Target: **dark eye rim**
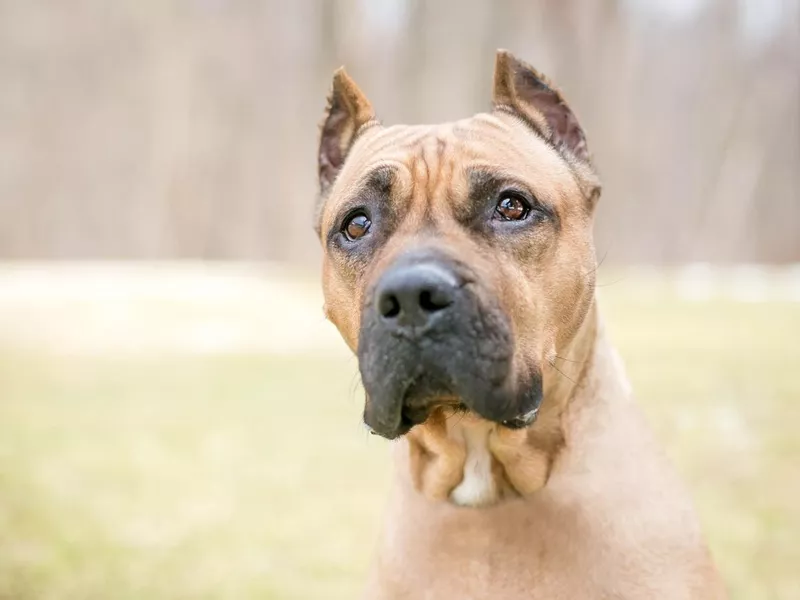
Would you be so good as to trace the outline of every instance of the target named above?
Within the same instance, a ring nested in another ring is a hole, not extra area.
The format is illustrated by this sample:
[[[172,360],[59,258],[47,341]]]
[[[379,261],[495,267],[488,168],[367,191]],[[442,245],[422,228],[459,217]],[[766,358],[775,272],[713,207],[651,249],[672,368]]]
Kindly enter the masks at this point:
[[[363,207],[357,207],[347,212],[341,222],[339,229],[340,235],[349,243],[357,243],[369,234],[373,221],[367,210]],[[355,239],[348,234],[347,229],[351,222],[358,216],[364,216],[367,220],[366,230],[363,236]]]

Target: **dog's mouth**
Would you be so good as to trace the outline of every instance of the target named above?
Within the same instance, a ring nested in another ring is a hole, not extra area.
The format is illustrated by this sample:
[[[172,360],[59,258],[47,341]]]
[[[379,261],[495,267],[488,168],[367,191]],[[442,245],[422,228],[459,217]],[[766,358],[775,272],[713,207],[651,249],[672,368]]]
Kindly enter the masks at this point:
[[[434,401],[424,406],[418,407],[404,405],[401,411],[401,416],[399,434],[402,435],[408,432],[415,426],[425,423],[433,412],[437,409],[445,407],[454,414],[470,412],[468,408],[464,403],[460,402],[455,403],[449,402],[438,402]]]
[[[414,427],[423,424],[439,409],[446,409],[448,414],[470,413],[510,428],[528,427],[535,420],[541,400],[541,380],[537,373],[521,389],[518,385],[489,388],[477,386],[464,386],[463,382],[472,383],[468,373],[450,382],[440,374],[430,375],[423,370],[423,374],[413,378],[411,383],[397,388],[387,388],[368,380],[364,382],[369,397],[364,412],[364,421],[371,432],[391,440],[406,434]],[[506,381],[511,382],[516,380],[510,373]]]
[[[447,336],[435,343],[420,345],[409,340],[383,336],[374,344],[363,344],[359,350],[359,364],[367,397],[363,420],[370,430],[388,439],[394,439],[407,433],[414,427],[425,423],[434,411],[441,408],[456,412],[470,412],[481,418],[512,428],[527,427],[535,420],[542,397],[542,380],[538,369],[516,369],[506,350],[494,345],[493,352],[482,352],[479,343]],[[461,348],[472,342],[473,348]]]
[[[363,309],[358,347],[359,368],[368,397],[363,419],[371,430],[389,439],[395,438],[426,421],[435,408],[443,406],[470,411],[485,419],[512,427],[521,427],[531,423],[542,397],[541,375],[537,368],[517,363],[511,322],[493,295],[482,289],[477,281],[464,275],[459,264],[428,253],[408,255],[386,270],[369,293]]]
[[[426,378],[420,378],[411,384],[402,396],[400,418],[400,430],[401,434],[408,432],[412,427],[422,424],[427,421],[431,414],[438,408],[446,407],[454,413],[469,411],[467,405],[456,396],[449,387],[434,379]]]

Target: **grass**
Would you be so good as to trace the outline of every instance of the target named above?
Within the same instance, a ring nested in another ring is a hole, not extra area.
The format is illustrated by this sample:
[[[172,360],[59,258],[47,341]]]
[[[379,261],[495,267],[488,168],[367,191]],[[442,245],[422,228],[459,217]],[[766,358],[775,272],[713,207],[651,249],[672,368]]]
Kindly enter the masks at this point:
[[[366,435],[360,424],[361,399],[354,360],[342,355],[279,357],[255,354],[208,356],[169,353],[158,356],[124,354],[63,356],[5,345],[0,356],[0,600],[332,599],[357,597],[373,549],[389,479],[388,442]],[[800,588],[800,436],[796,435],[800,419],[800,303],[682,302],[667,294],[631,300],[623,285],[604,289],[603,307],[613,338],[622,353],[641,404],[693,493],[714,553],[735,600],[790,600]]]

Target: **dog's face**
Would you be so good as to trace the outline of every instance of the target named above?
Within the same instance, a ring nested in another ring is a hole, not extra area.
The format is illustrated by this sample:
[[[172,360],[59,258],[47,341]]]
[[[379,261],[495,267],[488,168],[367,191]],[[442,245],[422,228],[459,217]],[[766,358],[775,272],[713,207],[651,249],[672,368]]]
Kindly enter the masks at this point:
[[[322,192],[317,224],[324,251],[325,312],[357,355],[366,393],[365,422],[375,432],[392,439],[425,420],[434,407],[444,404],[474,412],[486,419],[514,428],[531,425],[543,398],[545,367],[577,331],[593,299],[595,262],[591,231],[593,205],[599,193],[581,129],[560,94],[531,68],[504,52],[499,52],[495,74],[494,111],[457,122],[433,126],[383,126],[376,121],[371,106],[351,80],[341,71],[336,74],[320,143],[320,180]]]

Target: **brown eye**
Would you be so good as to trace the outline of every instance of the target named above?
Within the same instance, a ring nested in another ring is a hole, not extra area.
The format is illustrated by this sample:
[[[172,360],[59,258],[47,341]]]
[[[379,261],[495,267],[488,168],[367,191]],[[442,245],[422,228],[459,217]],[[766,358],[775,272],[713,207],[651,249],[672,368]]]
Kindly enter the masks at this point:
[[[343,227],[343,231],[348,240],[353,241],[357,240],[364,236],[369,230],[372,223],[364,213],[357,213],[347,219]]]
[[[521,220],[525,219],[530,212],[530,208],[527,202],[517,194],[505,192],[500,197],[495,210],[495,218],[512,221]]]

